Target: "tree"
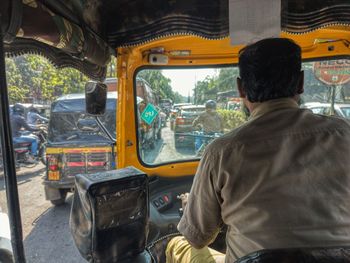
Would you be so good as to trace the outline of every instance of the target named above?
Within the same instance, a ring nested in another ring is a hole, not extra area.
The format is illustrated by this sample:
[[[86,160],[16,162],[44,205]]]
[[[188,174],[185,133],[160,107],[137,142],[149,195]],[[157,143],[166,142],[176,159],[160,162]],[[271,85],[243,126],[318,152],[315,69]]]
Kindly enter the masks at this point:
[[[175,103],[183,103],[185,101],[183,96],[178,92],[174,92],[174,96],[173,101]]]
[[[6,74],[8,90],[9,91],[8,93],[10,104],[13,104],[17,102],[24,102],[25,97],[28,92],[28,90],[24,88],[22,88],[23,84],[22,77],[19,71],[14,62],[12,58],[6,58],[5,63],[6,61]]]
[[[175,101],[175,93],[173,91],[171,85],[171,81],[170,79],[165,77],[160,70],[142,70],[138,75],[138,77],[142,78],[148,82],[153,91],[154,91],[162,98],[168,98],[174,101]],[[179,100],[179,96],[177,94],[176,99],[177,100]]]
[[[216,84],[218,91],[223,91],[236,90],[237,88],[236,79],[239,75],[238,68],[235,68],[232,67],[228,68],[224,68],[220,70],[218,78],[216,81]]]
[[[212,99],[216,99],[217,88],[216,83],[216,78],[214,77],[208,76],[203,80],[197,81],[197,82],[194,89],[194,96],[195,94],[194,103],[197,104],[204,104],[206,100]]]
[[[236,81],[238,74],[238,68],[229,67],[231,68],[224,68],[220,69],[218,76],[208,76],[203,80],[197,81],[195,86],[194,93],[194,98],[195,104],[202,104],[206,101],[210,99],[217,100],[217,93],[220,92],[229,91],[233,90],[233,91],[237,90]]]
[[[85,84],[88,80],[88,78],[78,71],[72,68],[57,69],[43,57],[35,55],[26,55],[13,58],[14,59],[7,59],[7,71],[8,75],[7,77],[10,81],[11,85],[8,86],[13,90],[13,96],[12,100],[19,102],[23,102],[29,99],[34,102],[48,101],[52,101],[62,94],[76,93],[83,92]],[[18,83],[15,85],[11,83]]]
[[[109,78],[116,77],[116,58],[113,56],[111,56],[111,60],[107,67],[107,76],[105,77]]]

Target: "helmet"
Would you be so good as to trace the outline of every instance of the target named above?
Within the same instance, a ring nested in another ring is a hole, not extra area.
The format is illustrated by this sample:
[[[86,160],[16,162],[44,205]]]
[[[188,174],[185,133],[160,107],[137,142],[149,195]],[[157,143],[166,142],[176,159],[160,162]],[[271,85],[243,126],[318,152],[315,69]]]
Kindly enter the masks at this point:
[[[18,103],[16,103],[13,107],[13,113],[18,113],[16,114],[24,115],[25,111],[24,106]]]
[[[205,104],[205,108],[208,109],[216,109],[216,102],[213,100],[208,100]]]

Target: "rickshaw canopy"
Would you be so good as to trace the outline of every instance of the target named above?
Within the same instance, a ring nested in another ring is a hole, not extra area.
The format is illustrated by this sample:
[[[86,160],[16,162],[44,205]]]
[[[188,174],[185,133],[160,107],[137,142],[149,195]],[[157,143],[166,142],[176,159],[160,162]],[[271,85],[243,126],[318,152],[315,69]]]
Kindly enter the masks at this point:
[[[103,79],[106,74],[106,65],[109,61],[111,54],[116,54],[116,47],[128,47],[143,44],[156,39],[177,35],[186,35],[197,36],[207,39],[223,39],[229,37],[229,0],[209,1],[183,0],[174,1],[146,0],[122,0],[118,1],[86,0],[58,0],[37,1],[5,0],[0,2],[0,10],[2,14],[2,28],[5,33],[6,52],[11,55],[17,55],[25,53],[41,54],[46,57],[59,68],[69,66],[78,69],[94,79]],[[281,0],[281,31],[291,37],[297,37],[324,27],[335,27],[341,30],[348,30],[350,23],[350,3],[346,0]]]

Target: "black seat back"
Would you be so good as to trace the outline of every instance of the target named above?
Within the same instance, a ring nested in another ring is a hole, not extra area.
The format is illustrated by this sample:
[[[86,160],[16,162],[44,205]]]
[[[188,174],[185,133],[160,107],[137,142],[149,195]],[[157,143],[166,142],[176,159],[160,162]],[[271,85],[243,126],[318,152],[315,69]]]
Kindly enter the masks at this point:
[[[236,263],[350,263],[350,247],[329,247],[327,248],[303,248],[281,249],[271,249],[263,250],[251,253],[246,256],[241,258],[236,261]]]
[[[134,168],[130,167],[128,168],[89,175],[83,174],[76,176],[75,189],[70,220],[70,227],[73,238],[78,249],[82,256],[90,262],[107,262],[112,263],[121,262],[128,259],[137,262],[131,258],[138,258],[140,254],[144,252],[148,231],[149,208],[148,185],[148,178],[146,174]]]

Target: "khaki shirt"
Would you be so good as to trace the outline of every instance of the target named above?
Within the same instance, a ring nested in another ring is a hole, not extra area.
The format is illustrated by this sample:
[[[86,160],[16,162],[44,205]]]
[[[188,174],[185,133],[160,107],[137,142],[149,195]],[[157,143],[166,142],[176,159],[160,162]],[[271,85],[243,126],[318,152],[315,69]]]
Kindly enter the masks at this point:
[[[291,99],[278,99],[263,103],[252,112],[251,118],[247,123],[218,139],[208,146],[196,173],[186,209],[178,227],[179,231],[193,244],[199,247],[207,245],[214,239],[223,223],[228,225],[226,261],[232,263],[236,259],[254,251],[267,248],[282,248],[293,247],[350,245],[350,124],[344,119],[313,114],[310,110],[302,109]]]
[[[223,125],[222,120],[219,114],[215,111],[211,112],[206,111],[202,113],[193,121],[193,126],[198,126],[196,125],[201,124],[203,127],[203,131],[208,133],[217,132],[222,132],[223,130]]]

